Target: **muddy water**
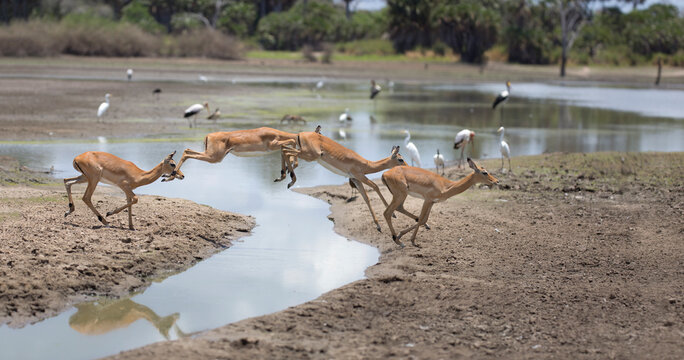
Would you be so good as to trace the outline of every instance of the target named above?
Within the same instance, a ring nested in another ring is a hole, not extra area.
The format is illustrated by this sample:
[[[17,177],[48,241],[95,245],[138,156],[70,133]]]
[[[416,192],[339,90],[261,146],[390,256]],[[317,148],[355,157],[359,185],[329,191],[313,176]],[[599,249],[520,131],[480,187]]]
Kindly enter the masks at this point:
[[[377,250],[335,236],[325,203],[286,190],[284,184],[271,182],[279,171],[279,157],[275,155],[261,158],[240,158],[229,156],[221,163],[213,165],[191,160],[184,165],[186,180],[169,183],[156,183],[141,189],[141,193],[185,198],[221,209],[255,215],[258,225],[252,236],[191,269],[154,284],[144,292],[118,301],[106,300],[80,305],[54,318],[17,330],[0,327],[0,350],[10,358],[92,358],[166,339],[173,339],[252,316],[273,312],[314,298],[324,292],[362,277],[365,268],[377,261]],[[404,146],[403,129],[411,130],[412,140],[420,151],[423,167],[432,167],[432,157],[437,148],[451,162],[461,155],[453,149],[453,136],[462,128],[476,131],[475,145],[464,154],[477,158],[499,157],[496,130],[500,125],[506,126],[506,138],[514,156],[561,151],[573,152],[616,151],[684,151],[684,92],[675,90],[635,89],[559,85],[513,84],[512,97],[501,110],[492,111],[490,103],[503,86],[492,84],[433,86],[396,84],[392,90],[387,85],[375,103],[367,98],[367,83],[326,83],[323,89],[312,92],[310,83],[266,82],[252,85],[282,88],[281,97],[272,99],[271,107],[282,113],[299,113],[310,121],[305,125],[280,127],[289,131],[312,130],[317,123],[323,125],[323,132],[369,159],[386,157],[394,144]],[[51,144],[0,144],[0,155],[12,155],[32,166],[55,167],[58,178],[76,175],[70,163],[75,155],[88,150],[108,151],[137,163],[143,168],[151,168],[169,152],[189,147],[201,151],[201,138],[193,142]],[[341,183],[345,180],[314,164],[303,162],[297,172],[300,186]],[[348,107],[353,121],[340,123],[337,118]],[[275,124],[261,123],[236,126],[242,128]],[[237,127],[226,122],[219,128],[226,130]]]

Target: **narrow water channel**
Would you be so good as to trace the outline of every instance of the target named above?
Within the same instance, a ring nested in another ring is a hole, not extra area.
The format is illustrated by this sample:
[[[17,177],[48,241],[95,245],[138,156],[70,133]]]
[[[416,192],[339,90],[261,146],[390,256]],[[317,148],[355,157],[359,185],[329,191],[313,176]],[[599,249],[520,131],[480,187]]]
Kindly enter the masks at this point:
[[[158,182],[140,189],[140,193],[183,198],[221,209],[255,216],[257,223],[252,235],[184,272],[174,275],[155,283],[143,292],[120,300],[102,300],[78,305],[60,315],[20,329],[0,328],[0,355],[4,359],[92,359],[158,341],[178,338],[195,332],[217,327],[246,318],[274,312],[311,300],[328,291],[364,277],[364,269],[377,262],[379,254],[375,248],[343,238],[333,232],[333,223],[326,219],[330,209],[327,203],[286,189],[285,183],[272,183],[279,173],[280,159],[277,155],[260,158],[240,158],[229,155],[222,164],[213,165],[190,160],[184,167],[186,179],[169,183]],[[0,144],[0,154],[15,156],[36,166],[55,166],[58,178],[76,175],[71,165],[72,158],[87,149],[107,151],[132,160],[145,169],[151,168],[173,149],[181,151],[186,147],[198,148],[199,143],[63,144],[9,146]],[[303,174],[318,172],[314,166],[302,164],[302,184],[314,185]],[[320,174],[330,183],[341,182],[341,178]],[[82,206],[76,211],[88,211]]]

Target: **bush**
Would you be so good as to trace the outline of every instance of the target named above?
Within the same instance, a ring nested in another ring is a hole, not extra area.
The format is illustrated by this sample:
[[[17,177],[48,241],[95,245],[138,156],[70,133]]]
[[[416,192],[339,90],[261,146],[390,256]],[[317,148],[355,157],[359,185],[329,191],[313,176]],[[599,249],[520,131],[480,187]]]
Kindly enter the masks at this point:
[[[394,49],[391,42],[387,40],[377,39],[370,39],[366,40],[359,40],[343,43],[339,43],[337,46],[337,51],[347,54],[354,55],[390,55],[395,53]]]
[[[122,21],[128,23],[133,24],[145,31],[150,33],[159,34],[165,31],[165,28],[152,17],[148,11],[148,7],[138,0],[134,0],[128,5],[123,8],[122,13]]]
[[[497,12],[493,9],[487,8],[478,1],[464,1],[457,4],[445,3],[435,9],[435,23],[439,29],[440,39],[450,46],[455,53],[460,55],[463,61],[474,63],[481,63],[485,62],[484,53],[496,43],[500,18]]]
[[[242,38],[252,34],[254,30],[253,28],[257,18],[257,8],[254,3],[244,2],[232,2],[223,9],[220,17],[216,25],[218,29],[220,29],[225,32]]]
[[[298,2],[287,12],[272,13],[261,19],[258,26],[258,36],[263,47],[270,50],[296,50],[305,44],[311,45],[315,48],[319,48],[323,42],[336,42],[342,35],[342,24],[346,22],[343,12],[336,8],[330,1],[318,0],[311,0],[306,3]]]
[[[169,55],[185,57],[204,57],[230,60],[241,59],[244,55],[244,48],[240,42],[235,38],[210,29],[202,29],[184,33],[176,37],[173,51],[169,51]]]
[[[71,17],[60,23],[34,20],[29,22],[18,22],[0,28],[0,56],[54,56],[60,54],[68,54],[88,56],[126,57],[145,56],[200,56],[223,59],[237,59],[242,58],[244,51],[242,44],[233,37],[205,29],[185,33],[174,37],[149,34],[134,25],[106,21],[98,22],[91,19],[83,20],[78,17]]]

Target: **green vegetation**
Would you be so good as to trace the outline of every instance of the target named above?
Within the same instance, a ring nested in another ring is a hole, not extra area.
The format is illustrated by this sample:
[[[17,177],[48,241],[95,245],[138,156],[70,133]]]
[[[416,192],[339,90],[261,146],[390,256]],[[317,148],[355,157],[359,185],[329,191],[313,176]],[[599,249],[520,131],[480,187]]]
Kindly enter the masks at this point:
[[[228,59],[242,58],[245,48],[286,51],[285,55],[251,52],[249,56],[301,59],[304,54],[308,59],[326,63],[343,59],[410,59],[398,55],[412,52],[471,63],[482,63],[493,60],[525,64],[551,64],[556,63],[622,65],[642,65],[662,61],[665,65],[680,66],[684,65],[684,16],[674,5],[656,3],[645,8],[642,2],[632,2],[634,8],[628,12],[616,7],[602,7],[598,0],[387,0],[387,7],[380,11],[354,11],[353,0],[335,4],[332,0],[281,0],[277,1],[227,0],[101,0],[45,1],[34,0],[23,2],[3,2],[0,8],[0,21],[8,24],[0,27],[0,56],[50,56],[61,54],[112,56],[201,56]]]

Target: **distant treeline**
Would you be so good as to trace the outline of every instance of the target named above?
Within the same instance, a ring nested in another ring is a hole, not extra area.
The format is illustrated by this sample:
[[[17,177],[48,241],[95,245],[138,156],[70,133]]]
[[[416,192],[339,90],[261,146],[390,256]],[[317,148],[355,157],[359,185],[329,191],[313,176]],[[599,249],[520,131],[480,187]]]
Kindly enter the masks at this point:
[[[684,66],[684,18],[675,6],[658,3],[643,9],[643,0],[622,0],[633,5],[632,11],[624,12],[618,7],[601,7],[601,0],[387,0],[387,7],[380,11],[353,11],[355,0],[344,0],[338,6],[327,0],[0,0],[0,20],[12,25],[0,28],[0,53],[7,55],[40,55],[41,51],[21,48],[28,38],[37,34],[56,33],[61,35],[54,46],[46,44],[45,54],[62,53],[132,56],[161,55],[213,56],[209,50],[183,54],[192,38],[183,39],[202,30],[204,40],[211,39],[213,45],[231,42],[230,48],[238,45],[234,39],[269,50],[297,50],[304,46],[322,49],[326,43],[337,43],[339,51],[386,54],[388,42],[395,52],[419,51],[442,55],[449,52],[466,62],[481,63],[490,58],[524,64],[543,64],[573,62],[581,64],[643,64],[661,59],[665,64]],[[101,49],[99,44],[108,42],[108,47],[132,45],[120,51]],[[239,56],[237,49],[224,59]],[[42,47],[40,38],[31,46]],[[12,48],[3,46],[14,41]]]

